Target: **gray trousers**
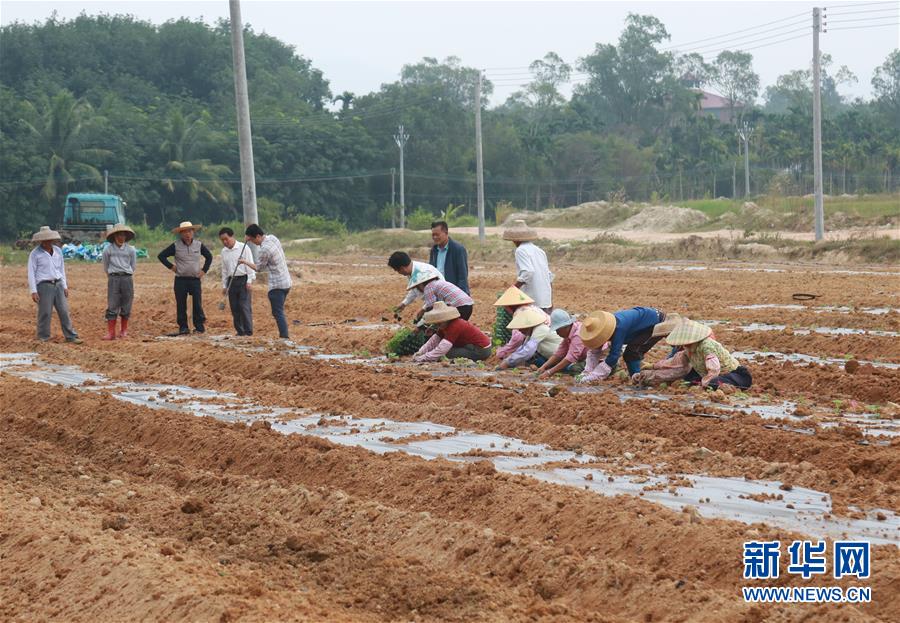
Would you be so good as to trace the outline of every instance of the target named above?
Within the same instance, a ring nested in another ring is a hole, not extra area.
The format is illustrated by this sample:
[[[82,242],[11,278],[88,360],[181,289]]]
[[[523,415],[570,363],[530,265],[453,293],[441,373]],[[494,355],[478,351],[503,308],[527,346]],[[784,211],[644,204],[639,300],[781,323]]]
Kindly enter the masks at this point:
[[[108,277],[108,303],[105,315],[106,320],[115,320],[118,315],[125,319],[129,318],[132,306],[134,295],[133,279],[131,275],[118,275],[110,274]]]
[[[232,315],[234,327],[238,336],[249,336],[253,334],[252,313],[252,305],[251,292],[246,288],[247,280],[247,276],[238,276],[231,281],[227,292],[230,309]]]
[[[42,340],[48,340],[51,335],[51,321],[53,308],[55,307],[60,320],[62,331],[66,339],[77,339],[77,334],[72,325],[67,299],[61,280],[54,283],[44,281],[36,285],[39,297],[37,315],[37,339]]]
[[[479,347],[473,344],[467,344],[466,346],[460,347],[452,347],[445,356],[449,359],[464,358],[476,361],[488,359],[492,353],[492,349],[490,346],[486,347]]]

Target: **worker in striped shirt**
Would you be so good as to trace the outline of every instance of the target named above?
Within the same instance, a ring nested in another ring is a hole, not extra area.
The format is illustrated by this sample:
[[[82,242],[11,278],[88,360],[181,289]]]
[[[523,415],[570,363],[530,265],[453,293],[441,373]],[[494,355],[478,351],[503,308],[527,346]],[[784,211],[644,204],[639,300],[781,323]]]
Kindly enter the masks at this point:
[[[410,278],[409,289],[416,289],[422,293],[424,301],[422,309],[417,313],[416,322],[439,301],[457,309],[462,319],[468,320],[471,316],[473,310],[474,300],[460,288],[429,271],[422,271],[418,273],[414,271]]]

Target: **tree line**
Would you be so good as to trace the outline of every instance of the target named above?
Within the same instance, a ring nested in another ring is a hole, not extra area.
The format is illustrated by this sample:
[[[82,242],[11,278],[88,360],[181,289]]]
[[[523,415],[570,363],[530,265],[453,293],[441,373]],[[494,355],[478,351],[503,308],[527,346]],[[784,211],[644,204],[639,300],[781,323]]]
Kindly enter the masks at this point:
[[[46,223],[58,224],[66,192],[103,191],[102,171],[109,170],[110,190],[126,198],[129,221],[168,225],[182,220],[219,221],[241,218],[240,191],[229,25],[180,19],[156,25],[125,15],[82,15],[76,19],[10,24],[0,30],[0,230],[7,238]],[[482,109],[487,212],[491,216],[500,202],[531,210],[572,205],[613,195],[641,201],[744,195],[741,146],[735,127],[746,122],[754,127],[749,153],[753,171],[750,192],[807,193],[812,187],[811,71],[792,69],[761,92],[751,53],[724,50],[709,63],[698,55],[680,55],[663,50],[669,36],[663,23],[651,16],[631,14],[616,43],[601,44],[571,65],[552,51],[530,64],[527,83],[496,106]],[[245,38],[260,216],[264,222],[313,215],[339,220],[352,229],[390,225],[398,198],[398,152],[393,136],[399,123],[412,135],[405,149],[407,210],[436,215],[449,206],[458,213],[475,212],[474,106],[478,70],[453,59],[426,58],[402,67],[399,79],[367,94],[332,93],[326,76],[292,47],[248,26]],[[874,72],[872,100],[847,100],[838,88],[856,77],[825,56],[823,80],[825,191],[834,194],[896,191],[900,151],[900,51],[894,50]],[[701,90],[721,93],[729,109],[723,119],[700,113]],[[482,103],[504,78],[486,75]],[[560,92],[568,82],[577,82],[570,98]]]

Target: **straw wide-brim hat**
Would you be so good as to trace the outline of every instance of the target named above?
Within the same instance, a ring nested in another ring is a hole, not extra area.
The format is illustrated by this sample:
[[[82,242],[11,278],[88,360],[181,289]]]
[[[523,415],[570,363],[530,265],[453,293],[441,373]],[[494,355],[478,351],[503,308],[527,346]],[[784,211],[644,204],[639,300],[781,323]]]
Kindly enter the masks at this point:
[[[507,329],[519,329],[535,327],[544,323],[546,316],[542,311],[534,308],[526,308],[515,315],[511,321],[507,325]]]
[[[185,230],[191,229],[197,231],[201,229],[202,225],[198,224],[194,225],[190,221],[180,222],[180,225],[172,229],[172,233],[178,234]]]
[[[411,274],[408,281],[407,290],[410,290],[429,281],[441,278],[441,274],[437,271],[437,269],[429,265],[429,267],[424,269],[415,269]]]
[[[681,346],[702,341],[711,335],[712,331],[710,327],[696,321],[686,320],[678,325],[667,337],[666,341],[669,345],[676,346]]]
[[[511,286],[500,296],[494,304],[496,306],[515,306],[533,304],[534,300],[517,287]]]
[[[579,334],[585,346],[592,349],[599,348],[611,338],[616,328],[616,319],[614,315],[605,311],[598,311],[591,314],[583,320]]]
[[[57,231],[53,230],[48,226],[41,226],[38,232],[33,235],[31,241],[34,242],[41,242],[46,241],[61,240],[61,236]]]
[[[135,232],[131,228],[124,224],[117,224],[106,232],[106,238],[109,242],[116,233],[125,233],[127,242],[135,238]]]
[[[505,229],[502,235],[503,239],[508,241],[521,242],[535,240],[538,238],[537,231],[529,227],[524,220],[515,220],[512,226]]]
[[[459,311],[454,307],[449,306],[442,301],[437,301],[434,305],[431,310],[425,313],[422,318],[426,324],[435,324],[452,320],[460,317]]]
[[[552,311],[550,315],[550,327],[551,331],[556,331],[561,328],[572,325],[576,321],[575,317],[571,315],[563,309],[557,308]]]
[[[669,313],[666,317],[664,321],[656,324],[653,329],[652,333],[652,337],[662,337],[667,336],[680,324],[688,320],[687,318],[675,313]]]

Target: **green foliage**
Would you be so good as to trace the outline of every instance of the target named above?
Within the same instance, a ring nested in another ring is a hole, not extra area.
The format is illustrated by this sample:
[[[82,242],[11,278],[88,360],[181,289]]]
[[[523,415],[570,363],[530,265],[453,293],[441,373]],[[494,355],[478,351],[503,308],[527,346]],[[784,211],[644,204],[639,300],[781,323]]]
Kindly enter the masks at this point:
[[[426,343],[427,339],[423,331],[419,331],[404,327],[397,331],[387,343],[384,348],[384,352],[397,356],[404,356],[414,354]]]
[[[436,221],[434,214],[428,210],[422,207],[419,207],[411,213],[407,214],[406,221],[406,225],[407,229],[418,231],[419,230],[429,230],[432,222]]]

